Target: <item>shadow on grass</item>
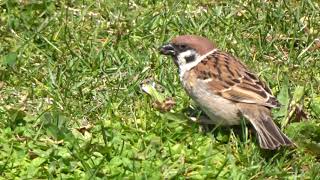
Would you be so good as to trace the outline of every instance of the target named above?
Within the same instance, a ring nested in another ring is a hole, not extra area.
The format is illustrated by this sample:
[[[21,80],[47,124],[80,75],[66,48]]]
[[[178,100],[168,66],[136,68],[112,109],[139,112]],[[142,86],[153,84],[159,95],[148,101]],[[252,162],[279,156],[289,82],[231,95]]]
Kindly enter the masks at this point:
[[[255,130],[253,126],[244,119],[240,125],[224,126],[217,126],[213,124],[201,124],[190,121],[187,122],[192,125],[197,123],[200,127],[201,131],[205,134],[209,133],[212,134],[214,139],[221,144],[226,144],[230,143],[230,139],[232,132],[236,138],[241,144],[245,144],[249,140],[254,143],[259,147],[259,143],[256,137],[257,135]],[[287,158],[291,158],[295,151],[291,151],[296,147],[286,147],[282,146],[277,149],[273,150],[264,149],[260,148],[258,150],[260,155],[264,158],[266,162],[272,162],[276,157],[283,156],[287,156]],[[195,117],[206,116],[198,106],[194,109],[189,107],[182,110],[182,112],[186,114],[190,117]],[[239,145],[238,148],[242,148]]]

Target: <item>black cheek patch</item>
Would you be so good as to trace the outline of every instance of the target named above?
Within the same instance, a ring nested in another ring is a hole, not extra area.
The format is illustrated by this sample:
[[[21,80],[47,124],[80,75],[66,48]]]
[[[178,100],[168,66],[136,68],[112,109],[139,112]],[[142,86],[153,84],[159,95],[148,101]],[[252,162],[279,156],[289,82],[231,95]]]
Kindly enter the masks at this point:
[[[192,62],[195,61],[195,55],[193,55],[185,57],[186,61],[186,63]]]

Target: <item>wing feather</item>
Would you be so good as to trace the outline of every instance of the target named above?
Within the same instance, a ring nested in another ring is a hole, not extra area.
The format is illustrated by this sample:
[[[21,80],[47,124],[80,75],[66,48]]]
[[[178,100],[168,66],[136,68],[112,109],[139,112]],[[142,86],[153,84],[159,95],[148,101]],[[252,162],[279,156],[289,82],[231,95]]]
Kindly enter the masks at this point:
[[[209,90],[213,91],[217,94],[227,99],[237,102],[250,103],[254,104],[258,104],[269,107],[278,107],[280,104],[272,94],[271,91],[264,82],[259,79],[256,75],[252,73],[238,60],[234,57],[226,53],[218,51],[209,56],[197,65],[193,70],[197,72],[199,81],[203,81],[208,84]]]

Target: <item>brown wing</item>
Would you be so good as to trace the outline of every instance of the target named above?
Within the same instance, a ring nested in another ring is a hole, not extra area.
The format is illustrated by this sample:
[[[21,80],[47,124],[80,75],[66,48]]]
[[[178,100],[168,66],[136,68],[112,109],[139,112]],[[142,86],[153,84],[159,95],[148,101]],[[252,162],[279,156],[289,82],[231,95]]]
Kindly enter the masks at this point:
[[[254,104],[258,104],[269,107],[278,107],[280,104],[272,94],[270,89],[257,76],[250,72],[248,70],[243,64],[234,57],[226,53],[221,52],[217,51],[201,62],[192,70],[197,71],[198,77],[197,77],[200,81],[204,81],[208,84],[209,90],[215,91],[214,93],[222,96],[227,99],[237,102],[240,102]]]

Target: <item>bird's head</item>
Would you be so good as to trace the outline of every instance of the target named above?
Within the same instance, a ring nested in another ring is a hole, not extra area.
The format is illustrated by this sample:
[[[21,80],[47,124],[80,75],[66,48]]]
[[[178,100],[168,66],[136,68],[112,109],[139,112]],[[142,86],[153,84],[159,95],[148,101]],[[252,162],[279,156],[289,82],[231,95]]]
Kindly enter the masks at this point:
[[[198,59],[202,57],[214,50],[215,50],[215,46],[211,41],[206,38],[200,36],[192,35],[183,35],[175,37],[171,41],[171,42],[164,45],[160,47],[160,53],[164,55],[171,56],[172,56],[173,59],[175,64],[181,69],[186,66],[199,63],[197,61]]]

